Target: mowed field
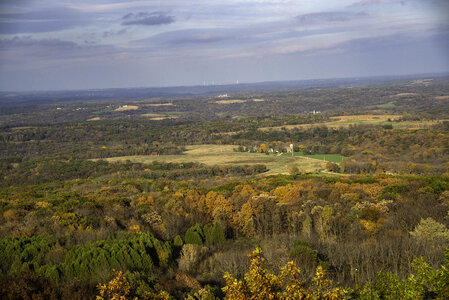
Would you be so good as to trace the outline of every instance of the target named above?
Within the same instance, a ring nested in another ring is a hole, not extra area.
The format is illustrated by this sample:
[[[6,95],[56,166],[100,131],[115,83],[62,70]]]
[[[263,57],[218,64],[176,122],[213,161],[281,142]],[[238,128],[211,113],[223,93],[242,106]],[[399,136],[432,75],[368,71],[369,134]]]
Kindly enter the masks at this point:
[[[154,161],[178,163],[187,162],[194,162],[201,163],[212,166],[215,165],[247,165],[262,164],[266,165],[269,170],[265,175],[283,174],[287,174],[289,169],[294,166],[298,167],[301,171],[310,172],[325,169],[326,162],[319,157],[315,158],[312,156],[308,157],[295,155],[293,156],[286,154],[280,155],[272,154],[268,155],[260,153],[235,152],[232,150],[238,146],[232,145],[192,145],[186,147],[187,151],[180,155],[141,156],[130,156],[107,158],[106,160],[112,162],[122,162],[129,160],[133,162],[150,163]],[[330,155],[326,160],[341,161],[340,159],[334,158],[332,160]]]
[[[322,160],[328,162],[340,163],[344,161],[347,158],[343,156],[338,154],[319,154],[307,155],[297,152],[296,152],[292,154],[294,155],[292,156],[305,157],[303,158]],[[284,154],[287,155],[292,155],[290,154]]]

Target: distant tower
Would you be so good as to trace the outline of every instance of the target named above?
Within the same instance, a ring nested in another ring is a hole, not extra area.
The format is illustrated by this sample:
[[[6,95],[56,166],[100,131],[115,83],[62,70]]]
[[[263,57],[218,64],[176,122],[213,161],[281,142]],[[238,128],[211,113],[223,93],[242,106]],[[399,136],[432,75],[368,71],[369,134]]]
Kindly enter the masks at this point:
[[[239,80],[236,80],[236,84],[239,84]]]

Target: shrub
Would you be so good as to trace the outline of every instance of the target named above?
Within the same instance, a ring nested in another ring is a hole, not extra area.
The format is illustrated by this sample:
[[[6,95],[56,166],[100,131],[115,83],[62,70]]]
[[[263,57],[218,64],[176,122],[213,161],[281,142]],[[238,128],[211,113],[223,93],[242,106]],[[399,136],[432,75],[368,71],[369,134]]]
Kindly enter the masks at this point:
[[[185,235],[185,236],[184,240],[186,244],[193,244],[202,245],[204,240],[204,236],[203,231],[199,225],[195,225],[188,229]]]
[[[208,244],[217,244],[222,242],[226,240],[224,231],[222,227],[220,222],[216,222],[212,225],[213,224],[208,224],[204,226],[204,229],[205,239]]]

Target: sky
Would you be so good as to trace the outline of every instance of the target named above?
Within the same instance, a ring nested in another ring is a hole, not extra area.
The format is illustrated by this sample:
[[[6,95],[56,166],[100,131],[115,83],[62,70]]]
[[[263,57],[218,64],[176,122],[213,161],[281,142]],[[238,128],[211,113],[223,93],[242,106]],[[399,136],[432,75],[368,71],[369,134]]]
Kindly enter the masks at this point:
[[[224,84],[250,82],[395,75],[449,72],[449,0],[206,0],[38,0],[0,0],[0,91],[15,91],[81,89]]]

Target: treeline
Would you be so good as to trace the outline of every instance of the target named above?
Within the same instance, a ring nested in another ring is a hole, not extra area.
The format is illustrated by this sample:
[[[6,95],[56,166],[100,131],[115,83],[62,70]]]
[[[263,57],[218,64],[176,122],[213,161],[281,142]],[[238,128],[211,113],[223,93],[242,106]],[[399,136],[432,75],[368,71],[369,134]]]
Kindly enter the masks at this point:
[[[446,123],[441,123],[433,128],[416,130],[396,129],[386,129],[379,126],[361,125],[344,128],[313,127],[306,129],[297,128],[289,130],[283,129],[259,130],[260,123],[268,123],[269,118],[256,119],[252,118],[238,121],[201,122],[172,126],[161,126],[146,122],[108,122],[67,124],[44,128],[33,128],[3,132],[0,136],[2,140],[0,150],[2,168],[9,168],[10,164],[33,159],[37,153],[42,157],[65,160],[106,158],[114,156],[180,154],[185,150],[184,144],[226,144],[241,145],[241,151],[257,151],[262,143],[268,148],[281,152],[286,151],[286,147],[293,143],[295,151],[299,151],[305,154],[339,154],[350,158],[341,167],[343,173],[363,173],[372,174],[385,172],[390,173],[430,175],[447,173],[447,166],[443,163],[449,159],[449,131]],[[308,118],[290,118],[286,117],[274,121],[316,122],[320,117]]]
[[[5,187],[14,185],[16,186],[36,184],[73,179],[93,178],[102,177],[126,177],[152,179],[165,179],[176,180],[194,178],[198,179],[216,176],[246,176],[259,174],[267,171],[266,165],[258,165],[212,166],[196,163],[163,163],[155,161],[148,164],[125,162],[127,163],[110,163],[104,160],[71,160],[67,161],[53,160],[41,160],[27,161],[20,163],[11,162],[7,160],[2,160],[0,171],[0,176],[3,180],[0,182],[0,186]]]
[[[137,118],[148,119],[142,115],[149,114],[176,115],[179,120],[166,120],[159,122],[168,125],[175,123],[197,121],[211,121],[221,117],[252,116],[268,115],[273,116],[280,116],[294,114],[306,114],[312,111],[331,112],[359,112],[365,110],[381,110],[397,113],[419,111],[428,118],[439,118],[447,116],[447,98],[443,97],[449,95],[447,84],[447,78],[434,79],[430,85],[414,85],[407,81],[394,82],[380,86],[359,87],[355,86],[306,88],[295,88],[233,93],[228,99],[242,100],[242,102],[224,104],[216,102],[224,98],[211,97],[175,99],[166,99],[162,98],[147,100],[136,98],[131,100],[122,96],[115,99],[84,102],[70,102],[63,96],[59,102],[56,97],[51,104],[31,105],[22,102],[19,107],[11,104],[0,106],[0,126],[9,127],[25,126],[52,125],[69,122],[80,122],[94,118],[99,118],[109,120],[128,120]],[[139,106],[137,110],[115,111],[123,104]],[[172,105],[160,106],[154,106],[155,103],[168,103]],[[253,101],[253,99],[261,99],[264,101]]]
[[[290,143],[294,143],[294,151],[306,154],[340,154],[351,158],[340,164],[342,172],[352,174],[367,174],[384,173],[434,175],[446,173],[448,169],[444,163],[449,159],[449,133],[443,123],[440,128],[415,130],[385,129],[379,127],[362,125],[345,128],[332,129],[327,127],[317,127],[306,130],[298,129],[261,131],[263,130],[251,130],[235,134],[224,142],[229,142],[233,141],[241,144],[240,151],[251,150],[257,151],[263,143],[267,149],[273,149],[280,152],[285,152]]]
[[[189,144],[215,144],[230,133],[244,130],[253,129],[263,126],[278,126],[288,124],[307,124],[324,121],[328,118],[323,116],[301,116],[290,115],[276,118],[269,116],[262,116],[238,119],[221,119],[211,122],[192,121],[187,123],[162,124],[140,120],[128,120],[69,123],[52,126],[43,126],[19,128],[18,129],[4,128],[0,134],[0,154],[2,158],[17,157],[25,158],[34,157],[38,152],[40,157],[54,155],[76,158],[104,158],[114,156],[164,154],[180,154],[184,150],[182,146]]]

